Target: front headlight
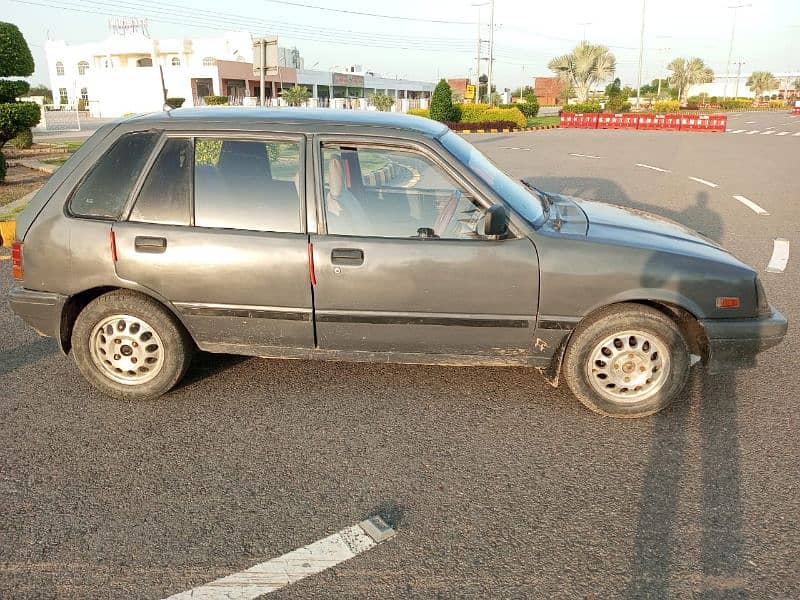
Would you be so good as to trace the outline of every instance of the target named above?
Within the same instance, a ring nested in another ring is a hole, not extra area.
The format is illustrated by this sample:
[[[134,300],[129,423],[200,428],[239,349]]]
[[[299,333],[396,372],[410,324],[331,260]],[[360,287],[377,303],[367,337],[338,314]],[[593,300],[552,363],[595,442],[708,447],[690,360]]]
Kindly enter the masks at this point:
[[[771,311],[769,305],[765,291],[763,285],[758,276],[756,276],[755,281],[756,290],[757,298],[757,308],[759,316],[769,315]]]

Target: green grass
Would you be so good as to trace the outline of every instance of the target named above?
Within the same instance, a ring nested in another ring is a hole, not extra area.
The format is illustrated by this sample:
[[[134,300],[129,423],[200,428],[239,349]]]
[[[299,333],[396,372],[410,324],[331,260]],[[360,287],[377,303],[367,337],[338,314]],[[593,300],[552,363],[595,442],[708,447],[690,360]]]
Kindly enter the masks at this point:
[[[26,205],[17,207],[12,210],[3,212],[4,211],[0,211],[0,221],[6,221],[14,219],[16,215],[26,208],[27,204]]]
[[[42,162],[53,165],[60,166],[64,164],[68,158],[68,155],[67,157],[59,158],[45,159],[40,162]]]
[[[556,115],[551,116],[540,116],[528,118],[527,123],[528,127],[535,127],[553,125],[558,125],[560,122],[560,117]]]

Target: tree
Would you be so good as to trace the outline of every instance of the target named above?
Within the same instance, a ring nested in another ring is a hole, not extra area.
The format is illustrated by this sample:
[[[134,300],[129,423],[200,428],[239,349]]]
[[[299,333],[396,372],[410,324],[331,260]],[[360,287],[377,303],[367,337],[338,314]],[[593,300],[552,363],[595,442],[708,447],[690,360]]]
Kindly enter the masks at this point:
[[[713,70],[707,67],[702,59],[696,57],[688,60],[684,58],[675,58],[667,67],[672,73],[669,80],[672,85],[678,88],[678,98],[682,106],[685,105],[688,97],[689,87],[696,84],[707,83],[713,81],[714,75]]]
[[[761,100],[765,92],[779,88],[779,83],[771,72],[761,71],[755,71],[749,77],[746,84],[751,91],[755,94],[757,100]]]
[[[548,68],[560,77],[566,88],[570,88],[574,90],[580,102],[587,102],[591,88],[606,81],[615,73],[616,65],[616,59],[606,46],[600,45],[594,45],[584,41],[579,44],[571,53],[554,58],[548,63]]]
[[[456,110],[453,105],[452,100],[452,90],[446,80],[441,79],[434,90],[431,100],[430,107],[430,118],[442,122],[447,122],[455,120],[455,116]]]
[[[304,86],[295,84],[292,88],[282,90],[280,96],[291,106],[300,106],[306,103],[311,96],[311,92]]]
[[[375,106],[377,110],[385,112],[389,111],[394,103],[394,99],[393,99],[387,95],[382,91],[378,92],[373,92],[369,97],[370,102]]]
[[[794,89],[796,90],[800,90],[800,78],[794,80],[793,85],[792,83]]]
[[[38,105],[32,102],[17,102],[16,98],[28,92],[30,87],[27,82],[16,80],[8,80],[0,79],[0,148],[19,133],[36,125],[40,119],[40,110]],[[10,23],[0,22],[0,77],[28,77],[34,72],[34,62],[28,46],[23,36],[17,27]],[[5,159],[0,152],[0,183],[5,179]]]

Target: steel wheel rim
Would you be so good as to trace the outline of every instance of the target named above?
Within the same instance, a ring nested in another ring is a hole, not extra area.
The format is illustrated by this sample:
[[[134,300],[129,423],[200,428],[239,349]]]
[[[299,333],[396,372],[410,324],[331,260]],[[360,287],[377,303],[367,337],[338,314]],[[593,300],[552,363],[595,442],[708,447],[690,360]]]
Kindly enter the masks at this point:
[[[164,364],[164,348],[160,336],[146,321],[130,315],[118,314],[103,319],[93,329],[90,338],[90,354],[94,363],[107,378],[124,385],[139,385],[149,382],[158,375]]]
[[[587,371],[588,380],[592,388],[603,397],[616,403],[634,403],[643,401],[657,394],[667,382],[671,366],[669,353],[666,344],[656,335],[639,330],[627,330],[608,336],[595,346],[589,356]]]

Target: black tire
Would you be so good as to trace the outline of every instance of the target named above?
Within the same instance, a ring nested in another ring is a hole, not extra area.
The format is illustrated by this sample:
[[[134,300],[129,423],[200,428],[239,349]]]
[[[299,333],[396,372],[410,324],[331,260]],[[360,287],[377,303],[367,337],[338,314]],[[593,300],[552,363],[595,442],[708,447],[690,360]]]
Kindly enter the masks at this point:
[[[563,360],[563,371],[568,387],[581,403],[591,410],[606,416],[621,418],[635,418],[648,416],[658,412],[670,404],[684,388],[689,375],[690,359],[687,342],[676,324],[666,315],[651,307],[635,304],[619,304],[602,309],[580,324],[571,337]],[[654,390],[651,395],[630,402],[618,400],[598,392],[589,380],[593,352],[604,340],[620,332],[636,330],[652,336],[664,346],[669,356],[669,370],[664,378],[660,388]]]
[[[141,294],[127,290],[116,290],[98,297],[87,305],[76,318],[71,338],[73,356],[81,373],[92,386],[111,397],[122,400],[147,400],[159,397],[171,390],[185,374],[194,351],[193,342],[181,323],[155,300]],[[115,381],[96,364],[92,357],[91,342],[92,332],[102,321],[117,314],[125,314],[145,321],[159,337],[163,348],[160,369],[153,379],[142,383],[125,384]]]

